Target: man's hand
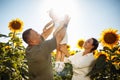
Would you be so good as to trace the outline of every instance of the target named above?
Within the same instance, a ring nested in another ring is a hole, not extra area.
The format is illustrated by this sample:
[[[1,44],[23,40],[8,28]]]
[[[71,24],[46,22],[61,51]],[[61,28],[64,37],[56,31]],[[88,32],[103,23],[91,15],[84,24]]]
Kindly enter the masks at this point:
[[[60,46],[60,50],[64,53],[66,57],[69,57],[70,55],[67,48],[67,44],[62,45]]]
[[[51,21],[47,23],[43,29],[43,32],[46,32],[50,27],[54,26],[52,21]]]
[[[43,32],[41,34],[44,39],[45,39],[51,34],[54,27],[54,25],[52,21],[51,20],[48,24],[47,23],[43,29]]]

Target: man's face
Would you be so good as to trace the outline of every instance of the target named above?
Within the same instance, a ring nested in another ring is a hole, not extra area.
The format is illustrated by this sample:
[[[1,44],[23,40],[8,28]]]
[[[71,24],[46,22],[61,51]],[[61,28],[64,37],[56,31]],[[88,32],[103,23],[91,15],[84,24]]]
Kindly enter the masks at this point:
[[[40,43],[40,33],[39,35],[36,31],[32,30],[30,32],[30,36],[29,40],[30,38],[29,42],[30,44],[33,43],[31,44],[36,45]]]
[[[91,38],[87,40],[86,40],[83,46],[85,49],[90,49],[90,50],[94,47],[93,44],[93,39]]]

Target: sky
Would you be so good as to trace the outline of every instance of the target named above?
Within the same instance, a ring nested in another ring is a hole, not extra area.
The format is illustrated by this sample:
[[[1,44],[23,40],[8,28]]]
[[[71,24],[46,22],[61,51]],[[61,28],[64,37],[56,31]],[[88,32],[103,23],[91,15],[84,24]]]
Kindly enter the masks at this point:
[[[0,29],[0,34],[7,34],[11,31],[8,28],[8,23],[13,19],[19,18],[24,22],[24,26],[23,31],[24,31],[29,28],[33,28],[35,30],[39,33],[42,33],[42,30],[44,26],[47,22],[51,20],[48,14],[48,10],[52,9],[51,8],[58,11],[61,11],[60,14],[67,13],[71,18],[70,22],[69,23],[67,31],[68,35],[68,44],[69,44],[74,48],[76,45],[78,40],[81,39],[81,38],[86,40],[87,39],[93,37],[97,39],[99,39],[101,32],[105,29],[109,28],[113,28],[118,30],[118,33],[120,33],[120,0],[0,0],[0,25],[1,31]],[[52,35],[48,38],[48,39],[52,37]],[[0,39],[4,41],[4,37],[3,39]],[[26,46],[25,42],[24,45]],[[22,32],[21,33],[22,35]]]

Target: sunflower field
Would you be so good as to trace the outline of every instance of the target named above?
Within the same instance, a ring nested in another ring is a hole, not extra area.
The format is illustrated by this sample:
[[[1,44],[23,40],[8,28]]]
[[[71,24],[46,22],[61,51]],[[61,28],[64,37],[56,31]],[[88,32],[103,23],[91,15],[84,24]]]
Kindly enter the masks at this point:
[[[97,58],[96,63],[93,68],[89,74],[90,75],[92,80],[120,80],[120,34],[117,33],[118,30],[110,28],[109,29],[105,29],[102,33],[100,39],[100,43],[102,44],[103,48],[104,49],[100,49],[98,52],[98,50],[94,52],[94,56]]]
[[[23,23],[19,22],[17,18],[16,20],[14,20],[9,23],[9,27],[11,31],[8,35],[0,34],[0,38],[3,38],[7,40],[8,41],[2,42],[0,42],[0,80],[27,80],[28,78],[28,70],[27,61],[25,59],[25,48],[22,43],[22,39],[19,37],[20,33],[18,33],[20,29],[22,30]],[[15,30],[14,28],[15,26]]]
[[[28,67],[25,53],[25,49],[26,49],[23,44],[23,40],[20,37],[21,33],[19,32],[22,31],[23,27],[23,21],[17,18],[9,22],[8,27],[10,29],[10,33],[8,35],[2,34],[0,34],[0,38],[3,38],[7,40],[7,41],[3,42],[5,41],[0,42],[0,80],[29,80],[28,73]],[[96,59],[96,62],[92,69],[87,75],[89,75],[91,79],[92,80],[120,80],[120,34],[117,33],[118,30],[110,28],[102,31],[99,41],[100,45],[101,43],[103,48],[98,50],[94,51],[94,55]],[[54,80],[71,80],[73,72],[72,71],[72,65],[68,63],[65,63],[65,67],[63,71],[59,73],[57,73],[53,68],[54,77]],[[68,50],[71,56],[72,55],[76,54],[78,52],[83,49],[84,39],[79,39],[77,43],[78,50],[72,50],[70,45],[67,46]],[[51,54],[52,62],[53,67],[54,69],[55,63],[55,58],[56,52],[53,51]]]

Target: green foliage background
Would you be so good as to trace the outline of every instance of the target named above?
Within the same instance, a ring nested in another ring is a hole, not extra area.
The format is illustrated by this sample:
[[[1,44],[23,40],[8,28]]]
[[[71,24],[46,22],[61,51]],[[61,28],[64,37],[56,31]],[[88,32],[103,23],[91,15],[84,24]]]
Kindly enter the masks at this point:
[[[6,42],[0,42],[0,80],[27,80],[28,78],[28,67],[26,62],[27,62],[25,59],[25,48],[22,44],[22,42],[21,38],[18,37],[19,34],[13,33],[12,32],[8,34],[10,35],[6,35],[0,34],[0,37],[4,37],[6,39],[7,37],[8,41]]]
[[[105,52],[106,54],[100,54],[100,55],[97,59],[95,64],[92,69],[88,74],[89,76],[90,74],[91,79],[94,80],[120,80],[120,44],[117,44],[116,47],[112,48],[114,49],[110,49],[107,47],[105,47],[99,51],[101,52]],[[107,54],[107,56],[105,55]]]
[[[17,33],[10,32],[8,35],[0,34],[0,38],[4,37],[2,38],[9,40],[6,42],[0,42],[0,80],[29,80],[28,74],[28,70],[27,61],[25,57],[25,48],[22,44],[22,39],[18,36],[21,34]],[[54,75],[54,80],[70,80],[72,76],[72,68],[71,64],[64,64],[66,65],[64,71],[59,74],[55,71],[53,69]],[[52,60],[53,66],[54,67],[55,58],[56,57],[52,56]]]
[[[17,33],[10,32],[8,35],[0,34],[0,38],[3,38],[9,40],[6,42],[0,42],[0,80],[29,80],[28,74],[28,70],[27,61],[25,57],[25,48],[22,44],[22,39],[18,36],[21,34]],[[108,61],[105,55],[100,55],[98,59],[97,58],[96,63],[92,70],[88,74],[91,78],[91,80],[120,80],[120,44],[119,44],[113,49],[105,48],[105,47],[99,51],[103,51],[110,55],[107,57],[111,58]],[[64,70],[60,73],[57,73],[57,72],[53,70],[54,74],[54,80],[71,80],[73,72],[72,71],[72,65],[66,62]],[[52,63],[54,69],[55,57],[56,56],[52,56]],[[71,51],[69,50],[70,53],[74,55],[74,51],[76,54],[78,51],[71,50]],[[115,58],[111,59],[112,55],[113,56],[117,56]],[[116,64],[111,64],[113,63],[118,63]]]

